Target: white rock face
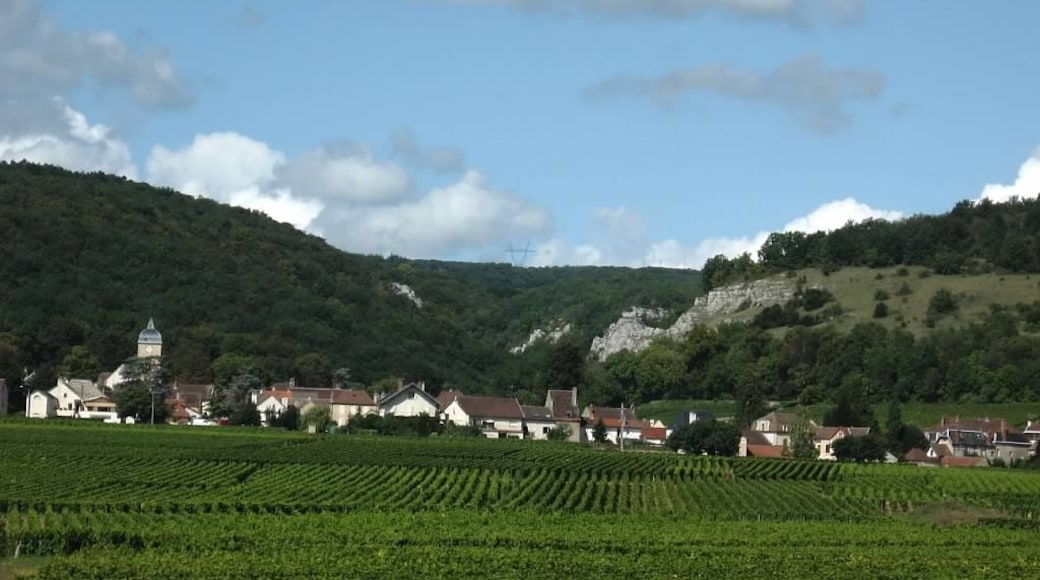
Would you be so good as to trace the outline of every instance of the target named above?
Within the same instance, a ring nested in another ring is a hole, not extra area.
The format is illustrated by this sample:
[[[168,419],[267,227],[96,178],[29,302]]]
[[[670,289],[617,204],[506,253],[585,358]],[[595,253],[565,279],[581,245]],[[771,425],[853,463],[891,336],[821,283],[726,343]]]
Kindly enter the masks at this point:
[[[407,298],[414,303],[417,308],[423,308],[423,302],[417,295],[411,287],[405,284],[394,282],[390,284],[391,289],[396,293]]]
[[[764,307],[783,303],[794,297],[795,287],[791,281],[767,279],[717,289],[695,300],[693,307],[682,314],[672,326],[667,329],[654,328],[646,325],[645,309],[634,308],[624,312],[620,318],[608,328],[604,335],[593,339],[590,352],[600,360],[604,360],[612,354],[625,350],[637,352],[647,347],[654,339],[664,336],[679,338],[685,335],[695,326],[717,316],[735,312],[744,307]]]
[[[571,330],[571,324],[557,320],[547,329],[537,328],[531,332],[527,340],[522,344],[510,348],[510,352],[514,354],[521,354],[531,347],[539,340],[546,340],[551,343],[555,343]]]

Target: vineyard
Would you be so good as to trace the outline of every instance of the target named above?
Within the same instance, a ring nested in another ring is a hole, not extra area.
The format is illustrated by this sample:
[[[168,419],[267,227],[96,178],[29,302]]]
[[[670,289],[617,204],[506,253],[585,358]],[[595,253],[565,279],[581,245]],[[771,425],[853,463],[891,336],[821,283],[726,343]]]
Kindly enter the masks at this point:
[[[809,576],[962,577],[1040,575],[1040,554],[1034,543],[1040,528],[1040,473],[996,469],[939,470],[921,467],[698,457],[646,452],[627,453],[545,442],[300,436],[271,431],[103,426],[58,426],[41,423],[0,423],[0,563],[35,557],[43,562],[35,572],[40,578],[189,577],[392,577],[407,573],[421,577],[566,577],[591,574],[660,577],[736,576],[805,578]],[[969,516],[951,526],[922,516],[948,509]]]

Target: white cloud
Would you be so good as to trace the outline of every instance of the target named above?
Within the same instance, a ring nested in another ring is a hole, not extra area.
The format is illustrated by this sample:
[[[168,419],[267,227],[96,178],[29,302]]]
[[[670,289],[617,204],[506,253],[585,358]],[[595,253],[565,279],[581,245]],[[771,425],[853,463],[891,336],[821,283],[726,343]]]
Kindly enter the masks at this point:
[[[0,136],[0,159],[11,161],[27,161],[57,165],[76,171],[102,171],[136,179],[136,171],[129,148],[126,143],[111,136],[109,127],[99,124],[91,125],[83,114],[60,102],[55,104],[60,110],[65,123],[64,131],[49,133],[31,133],[18,136]]]
[[[409,174],[400,166],[375,160],[367,149],[355,147],[342,148],[338,151],[331,147],[321,147],[287,164],[280,173],[281,179],[307,195],[364,203],[390,203],[404,198],[413,187]]]
[[[395,153],[403,158],[406,162],[419,167],[442,173],[458,172],[465,167],[465,157],[462,151],[456,147],[446,146],[424,146],[419,143],[411,131],[402,130],[395,133],[391,138],[391,143]]]
[[[989,184],[984,187],[980,199],[986,199],[996,202],[1005,202],[1014,197],[1025,199],[1036,198],[1040,193],[1040,150],[1020,166],[1016,179],[1012,184]]]
[[[719,254],[734,257],[746,252],[757,258],[757,252],[769,236],[769,231],[760,231],[751,236],[708,238],[693,244],[686,244],[674,239],[651,241],[647,239],[645,225],[640,215],[626,208],[595,209],[593,216],[605,229],[607,236],[589,244],[573,247],[558,239],[553,239],[539,247],[534,265],[575,264],[611,264],[635,267],[646,266],[674,268],[699,268],[710,258]],[[838,229],[851,221],[856,223],[869,219],[897,220],[905,216],[902,212],[875,209],[851,197],[823,204],[808,214],[789,221],[781,230],[810,233]],[[583,261],[583,256],[595,256],[595,262]]]
[[[285,163],[285,156],[264,143],[233,132],[221,132],[196,136],[191,144],[173,151],[161,145],[154,146],[146,164],[147,179],[151,184],[167,186],[192,195],[202,195],[226,202],[232,194],[253,187],[266,187],[274,182],[277,169]]]
[[[349,206],[338,209],[323,217],[322,226],[330,241],[347,249],[376,253],[392,252],[408,256],[439,256],[467,248],[476,248],[499,242],[513,235],[544,235],[551,230],[551,218],[547,212],[505,192],[488,187],[482,175],[470,170],[457,182],[446,187],[434,189],[421,198],[383,206]]]
[[[300,229],[308,229],[324,208],[322,201],[297,197],[290,187],[280,186],[277,182],[277,171],[287,163],[285,155],[264,143],[233,132],[223,132],[196,136],[191,144],[174,151],[160,145],[154,146],[146,164],[147,179],[151,184],[168,186],[188,194],[207,197],[227,203],[261,211],[277,220],[289,223]]]

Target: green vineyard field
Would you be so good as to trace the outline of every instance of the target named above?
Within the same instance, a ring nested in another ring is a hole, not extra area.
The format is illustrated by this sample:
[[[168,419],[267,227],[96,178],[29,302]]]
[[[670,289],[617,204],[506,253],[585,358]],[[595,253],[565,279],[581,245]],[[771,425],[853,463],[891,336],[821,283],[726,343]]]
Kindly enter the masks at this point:
[[[548,578],[637,575],[647,578],[732,577],[1040,577],[1040,473],[1002,469],[936,469],[911,466],[696,457],[664,453],[616,451],[545,442],[314,436],[256,430],[62,425],[0,421],[0,559],[41,561],[34,571],[39,578],[170,578],[174,577],[327,578],[441,577]]]

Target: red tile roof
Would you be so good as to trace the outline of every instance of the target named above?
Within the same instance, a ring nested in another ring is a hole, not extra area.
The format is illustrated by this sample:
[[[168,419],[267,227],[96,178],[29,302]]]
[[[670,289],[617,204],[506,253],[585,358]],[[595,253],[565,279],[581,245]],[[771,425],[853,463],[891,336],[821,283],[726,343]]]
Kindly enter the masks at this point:
[[[783,446],[771,445],[757,445],[749,444],[747,447],[748,455],[750,456],[764,458],[783,458]]]
[[[987,466],[988,464],[986,459],[979,457],[966,457],[946,456],[941,459],[941,465],[944,467],[974,467]]]
[[[370,395],[364,391],[354,390],[334,390],[331,395],[331,403],[335,404],[357,406],[375,406],[376,404]]]
[[[918,463],[923,462],[931,462],[934,460],[929,457],[926,450],[918,448],[913,448],[904,455],[903,459],[908,462],[914,462]]]
[[[643,430],[643,438],[650,440],[665,440],[668,436],[666,427],[648,427]]]
[[[446,390],[439,393],[437,399],[439,409],[442,410],[446,407],[459,396],[464,396],[463,392],[455,390]]]
[[[573,390],[549,390],[547,394],[547,400],[555,418],[559,418],[576,419],[580,416],[580,412],[574,402],[575,394]]]

